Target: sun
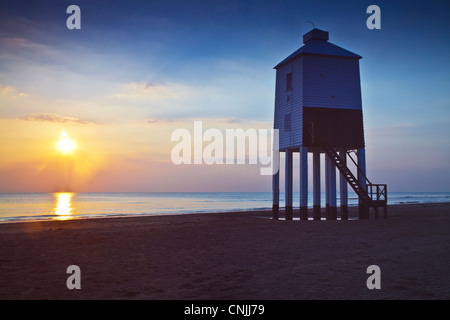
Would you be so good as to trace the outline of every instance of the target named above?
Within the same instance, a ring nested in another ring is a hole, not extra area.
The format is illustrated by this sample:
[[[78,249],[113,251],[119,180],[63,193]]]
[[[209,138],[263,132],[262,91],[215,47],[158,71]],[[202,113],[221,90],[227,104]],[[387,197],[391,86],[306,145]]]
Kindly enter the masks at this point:
[[[71,140],[68,136],[66,132],[67,131],[62,131],[61,134],[60,139],[57,143],[57,148],[60,152],[64,154],[68,154],[72,153],[75,149],[76,148],[76,144],[75,141]]]

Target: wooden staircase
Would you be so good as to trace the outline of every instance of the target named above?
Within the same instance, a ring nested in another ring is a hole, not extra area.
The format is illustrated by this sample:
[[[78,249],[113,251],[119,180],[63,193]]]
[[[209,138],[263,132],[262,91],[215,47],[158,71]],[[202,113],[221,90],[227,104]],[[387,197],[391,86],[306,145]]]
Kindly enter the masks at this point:
[[[359,171],[360,175],[366,180],[366,189],[350,170],[334,148],[323,146],[324,151],[347,181],[363,203],[368,208],[373,207],[375,210],[375,217],[378,218],[378,208],[383,206],[384,212],[384,217],[387,218],[387,184],[372,184],[367,178],[348,152],[347,153]],[[366,217],[364,216],[359,218],[368,218],[368,212]]]

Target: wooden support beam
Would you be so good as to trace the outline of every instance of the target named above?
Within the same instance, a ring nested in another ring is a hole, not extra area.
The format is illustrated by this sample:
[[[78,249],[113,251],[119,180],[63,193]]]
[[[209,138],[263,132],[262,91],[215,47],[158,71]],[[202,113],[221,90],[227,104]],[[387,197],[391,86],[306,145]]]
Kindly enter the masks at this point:
[[[345,177],[344,177],[341,172],[339,176],[340,178],[340,204],[341,216],[341,220],[348,220],[348,194],[347,181]],[[339,153],[340,156],[342,160],[342,164],[343,166],[347,166],[347,154],[345,149],[341,149]]]
[[[302,146],[300,149],[300,220],[308,220],[307,206],[308,204],[308,151],[307,147]]]
[[[285,219],[288,220],[292,220],[293,216],[293,209],[292,205],[293,195],[293,151],[288,149],[285,153],[286,153],[285,162],[286,163],[285,168]]]
[[[313,202],[314,220],[320,220],[321,218],[321,200],[320,177],[320,152],[316,151],[314,151],[313,156]]]
[[[357,177],[358,180],[361,186],[367,191],[366,180],[365,175],[366,177],[366,165],[365,148],[360,148],[357,152],[357,159],[358,163],[357,164],[360,170],[358,170]],[[359,201],[359,219],[369,219],[369,208],[368,204],[363,202],[360,198]]]
[[[279,167],[277,171],[272,177],[272,203],[273,201],[272,210],[272,217],[274,220],[278,220],[279,216],[279,180],[280,174]],[[279,163],[279,156],[280,158],[279,152],[274,152],[274,157],[278,157],[278,159],[273,159],[277,161],[272,163]]]

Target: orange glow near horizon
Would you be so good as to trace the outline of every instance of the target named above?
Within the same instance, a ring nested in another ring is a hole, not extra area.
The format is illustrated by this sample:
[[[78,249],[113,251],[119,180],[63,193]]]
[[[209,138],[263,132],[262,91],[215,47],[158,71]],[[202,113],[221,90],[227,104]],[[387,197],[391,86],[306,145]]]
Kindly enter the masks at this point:
[[[170,160],[171,149],[173,145],[160,137],[170,136],[173,129],[183,126],[183,122],[157,123],[151,125],[147,123],[91,124],[50,122],[15,119],[0,119],[1,132],[0,137],[0,192],[111,192],[167,189],[172,182],[167,177],[175,167]],[[65,143],[67,140],[71,141],[66,149]],[[176,170],[186,171],[181,167]],[[55,206],[49,210],[54,211]]]
[[[63,131],[62,130],[60,139],[57,143],[57,148],[60,152],[64,154],[68,154],[72,153],[75,149],[76,148],[76,144],[75,141],[71,140],[68,136],[66,132],[67,131]]]
[[[54,219],[57,220],[69,220],[73,218],[72,215],[72,200],[74,193],[62,192],[60,193],[54,193],[55,201],[54,213],[55,215]]]

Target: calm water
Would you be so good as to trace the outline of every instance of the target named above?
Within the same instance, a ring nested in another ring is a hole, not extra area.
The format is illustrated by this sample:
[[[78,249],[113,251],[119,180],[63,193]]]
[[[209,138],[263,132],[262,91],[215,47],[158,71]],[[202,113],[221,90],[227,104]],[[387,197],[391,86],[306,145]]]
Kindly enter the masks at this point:
[[[271,192],[243,193],[210,193],[66,193],[36,193],[0,194],[0,222],[38,220],[64,220],[78,218],[84,218],[141,215],[160,215],[202,212],[216,212],[263,209],[271,209]],[[388,204],[450,202],[450,193],[388,193]],[[357,205],[357,195],[349,192],[349,205]],[[294,206],[299,207],[299,194],[294,192]],[[309,193],[309,205],[312,206],[312,193]],[[280,193],[280,199],[284,199],[284,194]],[[325,201],[324,193],[321,200]]]

